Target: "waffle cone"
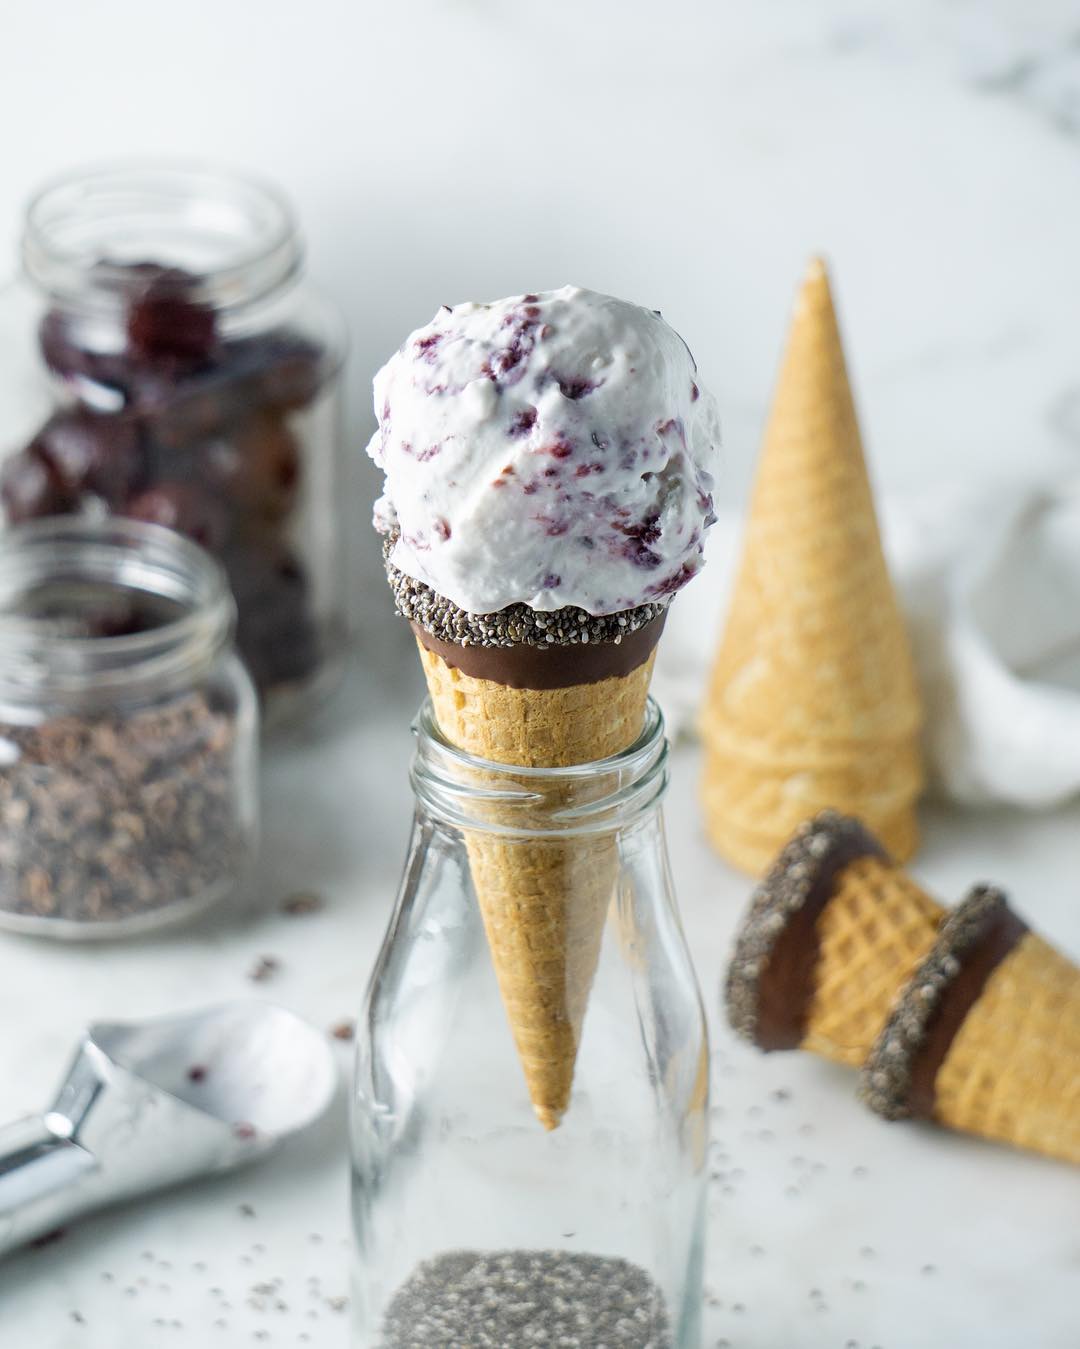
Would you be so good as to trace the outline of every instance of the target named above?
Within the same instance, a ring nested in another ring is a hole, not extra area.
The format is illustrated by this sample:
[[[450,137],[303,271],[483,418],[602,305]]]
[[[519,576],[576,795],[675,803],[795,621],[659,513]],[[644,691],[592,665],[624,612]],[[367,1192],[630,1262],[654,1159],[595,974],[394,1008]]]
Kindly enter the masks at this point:
[[[607,836],[537,839],[466,830],[469,865],[502,998],[535,1112],[546,1129],[556,1128],[569,1104],[576,1058],[588,996],[597,965],[606,916],[619,871],[615,842]],[[529,768],[562,767],[599,760],[627,748],[642,731],[654,656],[627,675],[560,689],[520,689],[464,674],[418,643],[435,717],[446,739],[478,758]],[[493,826],[500,823],[498,802],[489,806]]]
[[[800,293],[760,458],[737,579],[703,714],[703,736],[718,756],[712,776],[736,775],[742,761],[775,778],[780,796],[801,773],[828,765],[829,771],[797,812],[761,810],[756,829],[777,851],[799,818],[828,805],[881,821],[867,794],[905,787],[909,811],[922,781],[917,745],[921,713],[908,637],[886,567],[845,362],[825,268],[814,262]],[[730,830],[721,818],[742,795],[734,783],[725,794],[713,791],[705,803],[716,845],[724,852]],[[751,850],[741,848],[729,858],[744,866]],[[736,836],[747,833],[746,820],[737,820]],[[914,840],[913,820],[902,828]]]
[[[860,1067],[879,1033],[898,993],[932,946],[945,911],[902,870],[886,859],[867,857],[856,859],[839,874],[833,895],[817,922],[819,949],[802,1048],[839,1063]]]
[[[804,824],[781,853],[755,895],[738,937],[728,983],[729,1012],[735,1027],[765,1048],[799,1047],[836,1062],[860,1067],[877,1039],[898,994],[934,944],[945,911],[893,860],[861,822],[829,811]],[[789,960],[793,944],[807,977],[769,980],[771,962]],[[779,1019],[795,1031],[780,1042],[771,1039],[761,1015],[768,999],[775,1022],[778,998],[782,1003]]]
[[[1080,969],[1040,937],[1029,932],[992,975],[959,1029],[935,1079],[935,1120],[946,1126],[1080,1164]]]
[[[880,835],[893,856],[906,861],[915,850],[918,829],[913,806],[920,784],[917,751],[913,741],[898,745],[894,755],[857,762],[808,765],[801,768],[774,766],[709,746],[706,750],[701,788],[709,831],[718,849],[734,861],[724,839],[741,839],[745,869],[761,872],[776,854],[775,837],[789,838],[803,820],[829,808],[859,814],[868,827]]]

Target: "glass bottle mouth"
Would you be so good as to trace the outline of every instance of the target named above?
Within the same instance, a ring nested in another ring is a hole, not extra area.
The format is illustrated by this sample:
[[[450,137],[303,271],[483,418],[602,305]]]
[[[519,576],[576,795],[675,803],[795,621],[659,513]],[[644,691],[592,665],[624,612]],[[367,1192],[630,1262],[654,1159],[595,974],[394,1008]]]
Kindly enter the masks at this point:
[[[221,566],[197,545],[161,526],[113,518],[104,521],[59,517],[21,525],[0,536],[0,696],[13,702],[57,698],[100,703],[123,693],[150,692],[190,680],[214,660],[232,635],[236,608]]]
[[[111,310],[126,306],[133,288],[146,283],[137,265],[150,263],[177,270],[186,296],[221,310],[251,304],[282,288],[298,273],[303,254],[295,220],[288,203],[271,186],[212,165],[131,163],[106,166],[69,175],[41,189],[27,207],[22,244],[23,268],[30,279],[56,299],[85,310]]]
[[[458,828],[512,836],[557,837],[605,833],[626,828],[657,808],[668,784],[668,749],[662,713],[653,699],[649,698],[641,734],[631,746],[605,759],[557,768],[529,768],[499,763],[474,756],[450,743],[439,729],[430,699],[424,702],[413,724],[416,744],[410,780],[419,805],[431,818]]]

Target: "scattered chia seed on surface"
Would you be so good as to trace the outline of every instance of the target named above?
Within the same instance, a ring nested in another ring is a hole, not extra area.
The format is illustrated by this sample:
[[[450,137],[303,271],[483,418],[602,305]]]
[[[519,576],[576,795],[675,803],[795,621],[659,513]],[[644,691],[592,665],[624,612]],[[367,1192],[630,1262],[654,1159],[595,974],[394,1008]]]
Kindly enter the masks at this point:
[[[397,612],[410,622],[414,622],[435,638],[464,646],[473,645],[508,648],[519,645],[542,646],[549,644],[568,645],[612,642],[616,643],[642,628],[666,610],[666,603],[650,603],[609,615],[595,616],[580,608],[569,606],[550,612],[539,612],[520,602],[493,613],[471,614],[461,609],[423,583],[400,571],[388,561],[395,539],[384,542],[384,561]]]
[[[293,894],[282,901],[281,908],[284,913],[289,916],[305,916],[318,911],[324,907],[324,899],[317,893],[304,891]]]
[[[566,1349],[674,1349],[662,1293],[643,1269],[621,1259],[553,1251],[512,1250],[494,1253],[451,1251],[421,1265],[395,1294],[386,1313],[379,1349],[434,1349],[435,1345],[464,1349],[526,1349],[529,1345]]]
[[[262,955],[249,971],[248,978],[253,982],[263,982],[271,978],[280,971],[281,963],[278,958],[268,955]]]

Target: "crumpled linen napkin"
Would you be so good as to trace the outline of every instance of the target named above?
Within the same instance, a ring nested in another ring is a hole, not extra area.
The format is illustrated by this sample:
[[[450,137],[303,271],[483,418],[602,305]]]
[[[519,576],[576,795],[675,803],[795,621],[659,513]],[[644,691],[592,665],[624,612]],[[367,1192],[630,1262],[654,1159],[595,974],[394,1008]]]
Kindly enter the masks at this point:
[[[1080,481],[1004,488],[941,487],[918,499],[884,501],[880,514],[885,550],[911,631],[925,706],[924,742],[930,783],[941,795],[970,804],[1006,803],[1032,808],[1047,808],[1080,792],[1080,485]],[[672,608],[659,653],[653,687],[673,733],[694,729],[721,629],[740,549],[741,519],[732,513],[721,517],[710,535],[707,567]]]

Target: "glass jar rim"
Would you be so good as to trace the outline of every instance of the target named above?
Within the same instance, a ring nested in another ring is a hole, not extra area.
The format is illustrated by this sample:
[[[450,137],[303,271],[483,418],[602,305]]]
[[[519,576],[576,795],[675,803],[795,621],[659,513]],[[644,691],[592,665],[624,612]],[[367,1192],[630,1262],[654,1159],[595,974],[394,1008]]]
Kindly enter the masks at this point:
[[[132,264],[150,262],[178,266],[196,278],[183,281],[185,295],[222,310],[250,305],[285,287],[299,272],[304,251],[292,207],[276,187],[255,177],[208,161],[135,160],[107,163],[63,174],[40,187],[26,207],[21,252],[25,275],[53,297],[86,309],[112,309],[126,304],[134,283]],[[127,240],[133,219],[159,235],[158,244],[134,244]],[[182,236],[195,248],[190,260],[168,255]],[[120,256],[115,250],[129,246],[132,256]]]
[[[159,525],[112,517],[102,520],[61,516],[20,524],[0,534],[0,695],[17,700],[42,696],[106,698],[133,686],[156,686],[184,678],[213,661],[231,637],[235,623],[235,604],[222,566],[194,542]],[[86,636],[45,631],[31,621],[5,611],[6,604],[29,586],[76,578],[113,585],[119,590],[170,600],[184,611],[144,631],[103,636]]]
[[[653,698],[648,698],[641,732],[634,742],[619,752],[599,760],[555,767],[524,767],[481,758],[453,744],[440,730],[430,698],[424,701],[412,726],[417,743],[410,777],[418,803],[433,818],[459,828],[513,836],[544,837],[604,833],[625,828],[658,805],[668,784],[668,746],[662,712]]]

